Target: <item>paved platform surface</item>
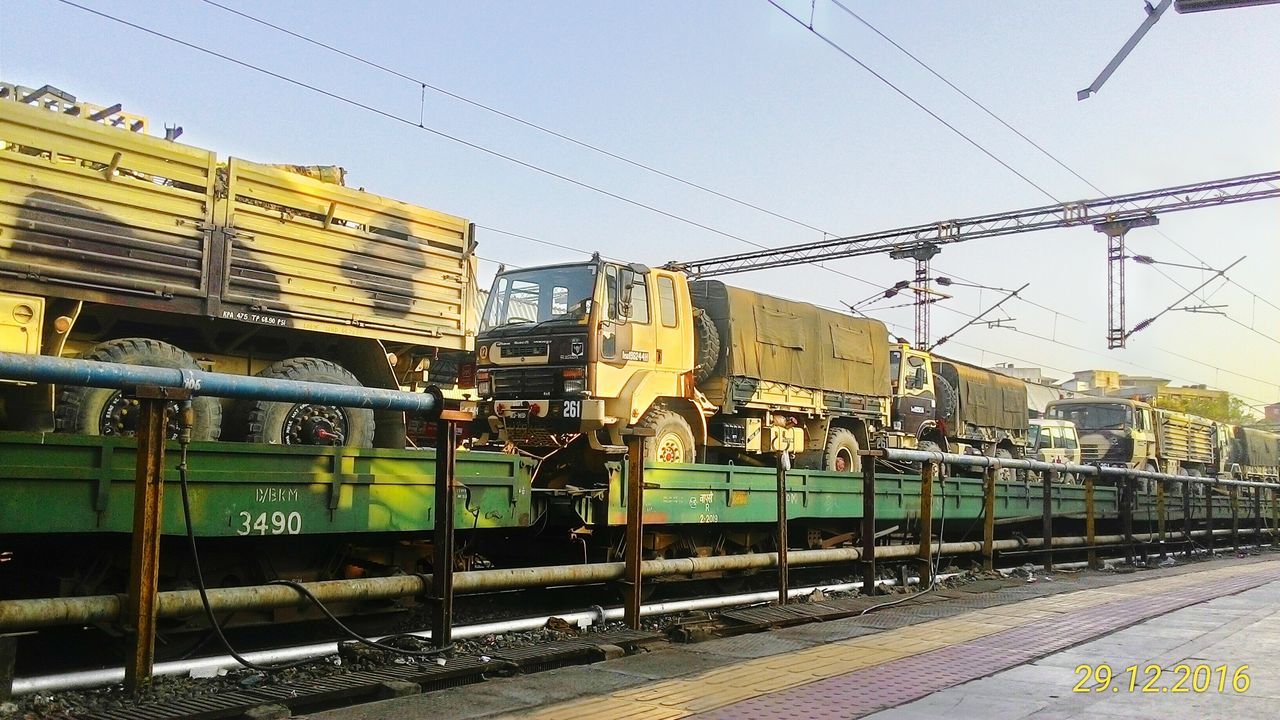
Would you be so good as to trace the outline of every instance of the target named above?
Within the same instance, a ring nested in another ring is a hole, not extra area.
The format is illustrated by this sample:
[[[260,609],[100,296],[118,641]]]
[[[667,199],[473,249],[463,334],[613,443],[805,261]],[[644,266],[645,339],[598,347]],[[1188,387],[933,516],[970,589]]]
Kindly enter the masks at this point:
[[[1224,559],[1131,574],[1081,573],[979,593],[951,589],[864,616],[688,645],[666,647],[647,654],[311,715],[328,720],[367,718],[470,718],[495,717],[648,719],[699,718],[873,718],[882,719],[953,718],[1268,717],[1280,717],[1280,554]],[[1096,674],[1075,693],[1082,665],[1109,666],[1114,677],[1105,685]],[[1175,692],[1180,663],[1208,668],[1183,683],[1188,692]],[[1236,693],[1234,672],[1246,663],[1249,689]],[[1161,668],[1160,678],[1147,685],[1152,664]],[[1133,692],[1125,668],[1137,664]]]

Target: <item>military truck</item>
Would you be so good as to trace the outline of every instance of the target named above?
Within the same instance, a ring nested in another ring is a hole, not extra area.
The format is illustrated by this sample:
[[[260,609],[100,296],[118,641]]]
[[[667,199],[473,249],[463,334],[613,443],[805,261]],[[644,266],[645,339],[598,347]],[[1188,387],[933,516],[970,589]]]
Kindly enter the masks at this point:
[[[859,451],[888,426],[890,393],[887,332],[884,324],[707,280],[690,282],[681,272],[606,261],[597,256],[588,262],[504,271],[494,279],[477,338],[477,388],[490,439],[538,454],[572,452],[577,459],[563,467],[591,467],[581,456],[619,451],[626,428],[649,428],[656,434],[647,446],[648,460],[674,463],[713,462],[772,464],[784,452],[801,466],[855,473],[860,467]]]
[[[1197,476],[1215,476],[1222,471],[1222,458],[1219,448],[1219,429],[1213,421],[1184,413],[1158,409],[1138,400],[1120,398],[1078,397],[1050,402],[1046,411],[1050,418],[1073,421],[1079,431],[1083,463],[1095,462],[1159,472]]]
[[[145,119],[85,102],[56,89],[0,86],[0,350],[387,388],[418,388],[436,352],[474,349],[474,232],[464,219],[340,185],[342,172],[262,165],[146,134]],[[213,398],[197,398],[195,436],[273,443],[405,447],[404,413],[300,404],[245,402],[223,405]],[[0,383],[0,429],[56,430],[93,435],[128,435],[136,428],[134,401],[114,390]]]
[[[1227,464],[1223,469],[1233,476],[1260,482],[1280,482],[1280,435],[1261,429],[1239,426],[1219,426],[1226,429],[1220,433],[1220,439],[1225,441],[1224,455]]]
[[[1026,450],[1028,426],[1027,391],[1023,381],[957,361],[943,358],[899,342],[890,348],[890,369],[894,401],[891,432],[887,436],[888,445],[895,447],[982,455],[1000,458],[1022,458]],[[1005,471],[1002,476],[1009,480],[1013,474]]]
[[[647,446],[650,461],[771,463],[783,450],[794,454],[798,467],[854,472],[861,469],[859,451],[874,445],[942,450],[1021,458],[1027,435],[1026,390],[1021,381],[890,342],[883,323],[729,286],[717,280],[690,280],[679,271],[608,262],[597,257],[588,262],[515,270],[499,274],[489,295],[477,342],[477,383],[488,440],[543,455],[583,441],[596,452],[618,451],[628,427],[648,427],[657,435]]]

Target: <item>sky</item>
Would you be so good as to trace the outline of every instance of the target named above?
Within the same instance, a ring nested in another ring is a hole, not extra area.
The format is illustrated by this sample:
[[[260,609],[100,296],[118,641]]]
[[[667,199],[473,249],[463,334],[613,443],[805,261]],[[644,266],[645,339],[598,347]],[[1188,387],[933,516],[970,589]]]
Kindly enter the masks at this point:
[[[584,254],[549,243],[653,265],[802,242],[1086,198],[1105,192],[1117,194],[1275,170],[1280,159],[1280,5],[1184,15],[1168,11],[1095,97],[1077,102],[1076,91],[1087,86],[1146,17],[1138,0],[896,2],[840,1],[1074,171],[1068,172],[829,0],[775,0],[802,24],[765,0],[618,2],[218,2],[400,73],[409,79],[343,57],[199,0],[81,0],[77,3],[310,85],[311,90],[52,0],[0,0],[0,79],[30,86],[52,84],[88,101],[149,116],[156,133],[166,124],[183,126],[182,142],[261,162],[343,165],[350,184],[475,221],[485,285],[499,263],[522,266],[582,259]],[[1247,258],[1203,294],[1227,315],[1173,311],[1130,338],[1127,350],[1107,350],[1105,237],[1084,226],[948,245],[933,263],[934,272],[992,288],[1030,287],[992,316],[1013,318],[997,328],[971,327],[943,346],[944,353],[973,363],[1039,367],[1058,380],[1079,369],[1111,369],[1228,389],[1256,406],[1280,401],[1280,204],[1267,201],[1163,215],[1159,227],[1133,230],[1129,250],[1171,263],[1220,267]],[[730,283],[827,306],[855,302],[912,275],[911,262],[870,255],[828,263],[731,275]],[[1210,275],[1196,269],[1131,265],[1127,267],[1128,325],[1160,312]],[[998,291],[959,287],[932,311],[933,338],[949,333],[1002,297]],[[779,218],[571,143],[436,91],[424,83],[790,219]],[[891,299],[868,308],[896,334],[912,338],[913,309]],[[811,26],[956,129],[951,129],[809,31]]]

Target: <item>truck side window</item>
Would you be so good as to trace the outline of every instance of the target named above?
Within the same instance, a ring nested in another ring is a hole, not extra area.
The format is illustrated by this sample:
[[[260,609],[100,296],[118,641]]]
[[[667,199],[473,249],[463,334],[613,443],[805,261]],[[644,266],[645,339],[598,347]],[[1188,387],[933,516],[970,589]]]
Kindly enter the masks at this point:
[[[677,327],[677,317],[674,285],[672,279],[667,276],[658,276],[658,287],[660,318],[662,325],[666,327]]]
[[[1146,413],[1142,410],[1130,410],[1130,412],[1134,428],[1138,430],[1144,430],[1146,427]]]
[[[1078,442],[1076,433],[1073,429],[1067,428],[1062,428],[1062,447],[1069,450],[1073,450],[1078,449]]]
[[[616,320],[618,315],[619,287],[617,266],[612,265],[608,265],[605,274],[605,296],[606,313],[609,320]]]
[[[638,275],[632,293],[632,304],[630,321],[639,324],[648,324],[650,321],[650,312],[647,285],[647,279],[643,276]]]

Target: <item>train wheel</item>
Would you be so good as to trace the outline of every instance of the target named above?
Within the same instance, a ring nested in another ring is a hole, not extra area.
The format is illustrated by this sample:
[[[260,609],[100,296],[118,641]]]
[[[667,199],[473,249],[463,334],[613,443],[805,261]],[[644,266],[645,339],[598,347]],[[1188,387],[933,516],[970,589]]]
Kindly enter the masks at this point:
[[[679,414],[666,408],[656,407],[648,411],[639,421],[638,426],[654,429],[655,435],[646,443],[646,460],[663,463],[693,463],[695,456],[695,441],[693,433],[687,421]]]
[[[55,427],[63,432],[108,436],[135,436],[140,418],[139,402],[114,389],[64,386],[59,389],[55,411]],[[81,359],[175,369],[201,369],[188,353],[168,343],[146,338],[120,338],[95,345],[81,355]],[[222,406],[216,397],[197,397],[192,400],[194,412],[193,440],[215,441],[220,437]],[[178,434],[177,401],[171,403],[167,417],[167,437],[175,440]]]
[[[342,446],[371,448],[375,425],[373,410],[311,403],[272,402],[259,400],[237,402],[236,414],[246,425],[244,438],[247,442],[292,445]],[[336,363],[318,358],[291,358],[274,363],[257,374],[261,377],[357,386],[362,386],[356,377]]]

